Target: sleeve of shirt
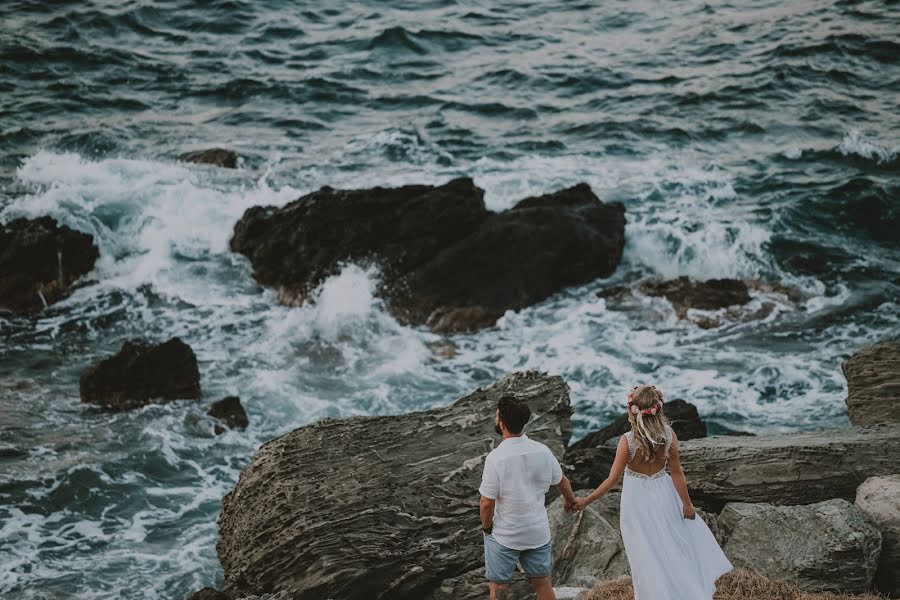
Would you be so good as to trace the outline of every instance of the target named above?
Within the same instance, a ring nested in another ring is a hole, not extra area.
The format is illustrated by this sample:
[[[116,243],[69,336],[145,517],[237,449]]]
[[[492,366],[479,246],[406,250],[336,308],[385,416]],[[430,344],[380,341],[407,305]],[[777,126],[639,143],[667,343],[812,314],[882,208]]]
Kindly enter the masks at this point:
[[[550,457],[551,479],[551,485],[555,486],[561,482],[563,475],[562,469],[560,463],[552,453],[548,451]]]
[[[489,454],[485,460],[482,481],[479,490],[480,494],[485,497],[491,499],[496,500],[499,492],[500,482],[496,467]]]

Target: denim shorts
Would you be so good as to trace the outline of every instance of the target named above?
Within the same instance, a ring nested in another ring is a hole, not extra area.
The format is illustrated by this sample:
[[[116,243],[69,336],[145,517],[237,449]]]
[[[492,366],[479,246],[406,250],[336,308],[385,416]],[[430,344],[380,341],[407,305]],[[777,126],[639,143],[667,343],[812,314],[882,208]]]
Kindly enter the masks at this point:
[[[538,548],[525,550],[517,550],[506,547],[501,544],[491,535],[484,535],[486,578],[490,581],[503,584],[511,582],[514,576],[517,561],[521,566],[527,578],[539,578],[551,576],[551,546],[550,542]]]

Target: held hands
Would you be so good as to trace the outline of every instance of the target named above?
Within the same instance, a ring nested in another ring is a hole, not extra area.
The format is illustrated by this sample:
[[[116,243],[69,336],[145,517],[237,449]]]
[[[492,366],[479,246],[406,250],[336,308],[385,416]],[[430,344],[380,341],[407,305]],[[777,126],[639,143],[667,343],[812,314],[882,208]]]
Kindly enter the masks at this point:
[[[684,519],[694,520],[696,516],[696,511],[693,505],[684,506],[683,515]]]
[[[574,497],[566,500],[564,506],[565,511],[571,513],[579,512],[583,510],[587,507],[589,503],[586,499]]]

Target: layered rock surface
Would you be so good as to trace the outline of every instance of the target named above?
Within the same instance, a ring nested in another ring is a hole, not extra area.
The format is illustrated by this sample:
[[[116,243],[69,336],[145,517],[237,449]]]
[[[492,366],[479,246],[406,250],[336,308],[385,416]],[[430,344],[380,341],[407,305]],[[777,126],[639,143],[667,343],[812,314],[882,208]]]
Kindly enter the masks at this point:
[[[297,599],[340,598],[350,600],[426,597],[438,593],[444,580],[467,576],[483,566],[483,543],[478,514],[478,492],[484,457],[500,440],[493,431],[493,417],[500,394],[511,393],[529,403],[534,416],[527,435],[544,443],[561,459],[570,433],[568,387],[561,378],[529,373],[512,375],[443,408],[399,416],[324,421],[292,431],[263,445],[243,472],[235,489],[224,498],[219,524],[218,554],[225,573],[225,590],[235,595],[285,590]]]
[[[82,276],[92,270],[99,253],[92,236],[60,225],[49,216],[35,219],[18,218],[0,226],[0,310],[7,310],[22,314],[35,312],[65,297],[70,293],[72,284]]]
[[[230,248],[249,257],[255,277],[261,284],[277,288],[283,303],[302,304],[311,290],[348,262],[376,263],[382,270],[382,294],[398,318],[448,333],[473,330],[491,325],[508,309],[517,310],[539,301],[568,286],[580,284],[612,274],[621,259],[624,242],[624,206],[620,203],[602,204],[585,183],[541,197],[525,199],[511,209],[498,213],[486,210],[481,189],[469,178],[459,178],[440,186],[420,185],[359,190],[337,190],[326,186],[281,208],[253,207],[236,223]]]
[[[866,425],[889,422],[900,423],[900,342],[887,341],[875,344],[856,353],[841,366],[848,383],[848,394],[846,401],[851,422],[855,425]]]
[[[118,353],[94,365],[84,372],[80,379],[80,394],[82,402],[98,405],[108,409],[119,410],[138,407],[151,403],[159,403],[180,399],[197,399],[201,397],[200,377],[196,356],[189,346],[176,337],[161,344],[152,344],[141,340],[127,341]]]

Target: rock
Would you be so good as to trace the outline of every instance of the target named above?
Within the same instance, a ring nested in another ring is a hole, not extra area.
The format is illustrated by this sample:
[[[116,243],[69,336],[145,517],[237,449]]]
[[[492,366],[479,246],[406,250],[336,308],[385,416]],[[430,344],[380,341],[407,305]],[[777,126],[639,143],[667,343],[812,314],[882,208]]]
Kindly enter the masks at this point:
[[[848,383],[848,394],[846,401],[851,422],[855,425],[868,425],[882,423],[900,423],[900,342],[881,342],[856,353],[841,366]]]
[[[663,412],[669,420],[680,441],[706,437],[707,429],[705,424],[694,405],[683,400],[677,399],[664,403]],[[572,444],[569,449],[569,455],[583,448],[588,448],[603,445],[609,440],[616,439],[628,432],[631,428],[626,413],[623,413],[610,424],[600,430],[590,433],[580,440]]]
[[[211,587],[205,587],[189,596],[187,600],[232,600],[230,596]]]
[[[444,580],[434,591],[422,597],[422,600],[485,600],[488,596],[488,585],[485,575],[485,568],[481,567],[462,575]],[[510,597],[516,600],[534,600],[535,596],[531,583],[519,572],[510,585]]]
[[[685,318],[689,309],[714,310],[736,305],[742,305],[750,302],[749,289],[746,283],[740,280],[730,279],[712,279],[701,282],[692,281],[687,277],[683,276],[673,280],[644,282],[639,289],[647,295],[664,297],[671,302],[680,318]]]
[[[72,284],[82,276],[92,270],[99,253],[92,236],[60,225],[50,217],[42,217],[35,219],[15,219],[4,225],[0,225],[0,309],[22,314],[32,313],[60,300],[70,293]]]
[[[624,242],[624,206],[620,203],[602,204],[585,183],[542,197],[526,199],[510,210],[495,214],[485,209],[482,190],[469,178],[459,178],[440,186],[418,185],[360,190],[336,190],[326,186],[281,208],[253,207],[236,223],[230,249],[248,256],[258,283],[277,288],[280,301],[294,306],[303,302],[314,288],[348,262],[377,263],[382,271],[382,287],[379,292],[396,316],[406,323],[425,324],[437,331],[449,333],[471,331],[493,325],[508,309],[517,310],[542,300],[568,286],[580,284],[612,274],[621,259]]]
[[[846,500],[835,499],[804,506],[774,506],[770,504],[729,503],[718,518],[719,531],[725,540],[724,551],[735,567],[750,569],[770,579],[791,582],[808,591],[864,592],[870,589],[877,567],[881,544],[881,535],[865,513]]]
[[[781,435],[727,436],[690,440],[680,444],[681,456],[692,498],[698,506],[717,512],[728,502],[767,502],[775,504],[806,504],[834,498],[854,499],[858,482],[868,477],[895,473],[900,462],[900,426],[874,426],[865,428],[848,428]],[[596,448],[582,448],[567,455],[567,463],[574,465],[574,473],[570,477],[576,487],[596,487],[607,476],[615,449],[609,445]]]
[[[879,592],[894,597],[900,596],[900,473],[887,476],[867,478],[857,490],[855,505],[870,517],[882,534],[882,547],[878,570],[876,574],[876,587]]]
[[[207,414],[223,422],[231,429],[245,429],[249,424],[249,420],[239,398],[235,396],[229,396],[212,404]],[[215,432],[217,435],[225,432],[224,428],[216,423]]]
[[[478,513],[478,492],[484,457],[499,441],[492,427],[498,397],[508,392],[528,402],[534,415],[527,435],[548,445],[557,457],[562,457],[571,432],[568,387],[562,379],[532,372],[511,375],[446,407],[408,415],[327,420],[292,431],[263,445],[240,477],[236,487],[223,499],[217,550],[225,575],[225,591],[237,595],[276,589],[293,594],[296,600],[335,598],[350,600],[428,597],[440,588],[443,581],[467,574],[483,566],[483,544]]]
[[[80,393],[82,402],[96,404],[108,409],[119,410],[180,399],[199,399],[201,395],[200,378],[196,357],[189,346],[176,337],[156,346],[143,341],[127,341],[117,354],[98,363],[84,372],[80,379]]]
[[[618,528],[618,523],[612,524],[602,511],[602,507],[594,503],[581,512],[570,514],[564,511],[563,498],[559,497],[548,508],[553,539],[553,584],[569,587],[592,587],[601,580],[629,574],[629,568],[624,546]],[[590,489],[576,494],[583,497],[590,493]]]
[[[178,158],[180,161],[212,165],[227,168],[237,168],[237,154],[231,150],[219,148],[213,148],[211,149],[194,151],[181,154]]]

